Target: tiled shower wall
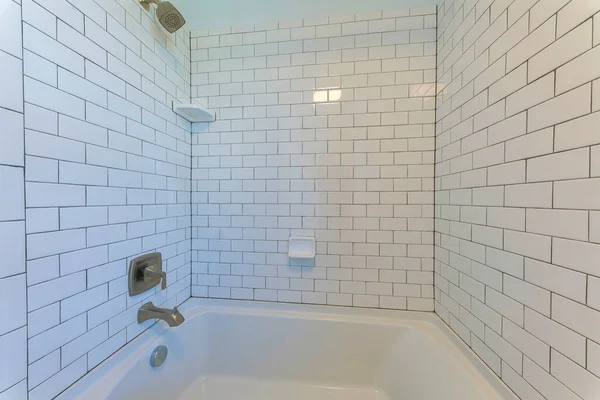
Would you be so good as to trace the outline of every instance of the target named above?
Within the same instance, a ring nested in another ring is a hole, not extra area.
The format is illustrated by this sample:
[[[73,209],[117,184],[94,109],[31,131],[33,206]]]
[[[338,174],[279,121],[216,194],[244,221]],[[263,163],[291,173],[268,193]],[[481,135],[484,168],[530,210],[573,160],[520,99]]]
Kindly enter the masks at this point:
[[[436,311],[522,399],[589,399],[600,390],[600,274],[597,267],[600,254],[600,69],[600,3],[581,0],[457,0],[444,2],[439,9],[437,130],[434,134],[435,7],[210,30],[192,34],[192,65],[187,30],[169,36],[132,0],[0,0],[0,68],[5,84],[0,92],[1,140],[0,167],[0,301],[10,305],[10,316],[0,326],[0,352],[15,362],[0,364],[0,399],[50,399],[149,326],[133,323],[142,300],[175,305],[189,297],[190,261],[194,296],[425,310],[433,309],[434,135],[436,147],[435,305]],[[130,299],[126,293],[126,266],[131,257],[156,249],[163,252],[169,283],[168,290]],[[191,127],[169,111],[172,99],[190,99],[217,110],[217,123]],[[316,236],[318,254],[314,264],[287,260],[287,238],[292,235]]]
[[[233,27],[192,32],[192,95],[195,101],[217,111],[217,122],[194,127],[192,153],[193,238],[192,243],[192,296],[433,311],[433,203],[436,30],[435,5],[431,7]],[[316,236],[317,254],[315,261],[303,262],[287,258],[287,241],[290,236]]]
[[[600,169],[600,29],[600,2],[587,0],[491,0],[467,1],[445,1],[439,8],[438,76],[439,80],[436,139],[436,260],[435,271],[436,311],[466,343],[524,400],[597,399],[600,388],[600,214]]]
[[[21,3],[10,0],[0,0],[0,75],[2,79],[2,87],[0,91],[0,254],[2,255],[0,265],[0,303],[4,308],[3,318],[0,324],[0,352],[4,361],[0,361],[0,399],[18,399],[26,397],[27,355],[27,327],[25,249],[24,157],[22,49],[21,30]]]
[[[183,30],[174,35],[167,34],[134,0],[23,0],[20,5],[8,0],[0,0],[0,68],[5,84],[0,94],[0,113],[2,121],[2,143],[0,155],[0,179],[0,222],[0,244],[3,260],[0,272],[0,299],[12,312],[0,326],[0,346],[6,362],[0,363],[0,398],[25,399],[29,389],[29,399],[51,399],[153,323],[136,324],[138,306],[147,301],[175,306],[190,296],[190,269],[191,209],[190,202],[191,126],[171,112],[172,99],[190,102],[189,31]],[[132,298],[127,295],[127,262],[138,254],[161,250],[169,282],[168,288]],[[27,292],[25,300],[25,228]]]

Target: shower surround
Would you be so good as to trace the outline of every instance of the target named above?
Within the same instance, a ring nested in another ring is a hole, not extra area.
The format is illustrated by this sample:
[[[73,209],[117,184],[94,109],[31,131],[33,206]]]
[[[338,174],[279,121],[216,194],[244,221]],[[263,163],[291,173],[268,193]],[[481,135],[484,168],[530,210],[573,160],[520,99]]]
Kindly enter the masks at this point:
[[[433,311],[433,196],[436,44],[436,6],[419,8],[192,31],[192,100],[217,112],[217,123],[194,125],[192,153],[192,296]],[[313,263],[287,259],[288,236],[317,237],[317,255]]]
[[[0,91],[1,136],[0,165],[0,300],[11,307],[0,329],[0,349],[12,363],[0,363],[0,400],[51,399],[148,327],[135,322],[136,309],[147,299],[173,307],[194,296],[421,310],[434,310],[523,400],[594,400],[600,391],[600,139],[597,132],[600,115],[600,3],[587,0],[459,0],[442,2],[436,11],[434,7],[213,29],[168,35],[132,0],[0,0],[0,66],[5,90]],[[163,251],[169,283],[167,290],[131,299],[126,294],[126,263],[141,252]],[[218,121],[209,125],[189,125],[170,111],[172,98],[204,104],[218,111]],[[290,234],[318,237],[315,264],[288,263],[286,240]]]

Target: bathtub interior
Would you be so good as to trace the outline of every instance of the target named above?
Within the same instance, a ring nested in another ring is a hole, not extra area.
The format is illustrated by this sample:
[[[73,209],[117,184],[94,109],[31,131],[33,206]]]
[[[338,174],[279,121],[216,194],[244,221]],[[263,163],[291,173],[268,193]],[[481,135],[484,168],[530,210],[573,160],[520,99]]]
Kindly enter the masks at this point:
[[[489,383],[441,332],[439,327],[422,321],[408,324],[372,319],[368,322],[324,315],[309,315],[282,313],[259,313],[230,310],[207,310],[188,320],[185,328],[165,330],[159,341],[150,342],[138,351],[140,356],[110,393],[110,399],[190,399],[205,400],[242,398],[247,399],[277,399],[285,397],[292,399],[398,400],[402,399],[421,400],[445,399],[458,400],[505,399]],[[163,366],[153,369],[147,364],[150,351],[158,344],[167,345],[170,354]]]

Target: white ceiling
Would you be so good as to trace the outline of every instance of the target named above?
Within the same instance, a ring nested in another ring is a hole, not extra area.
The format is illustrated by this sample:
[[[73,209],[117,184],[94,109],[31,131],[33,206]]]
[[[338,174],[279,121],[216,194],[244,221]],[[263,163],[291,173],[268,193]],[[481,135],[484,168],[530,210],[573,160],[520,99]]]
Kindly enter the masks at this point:
[[[263,23],[328,15],[342,15],[368,11],[399,9],[407,7],[437,4],[439,0],[169,0],[180,10],[186,19],[191,30],[195,30],[209,27],[251,24]]]

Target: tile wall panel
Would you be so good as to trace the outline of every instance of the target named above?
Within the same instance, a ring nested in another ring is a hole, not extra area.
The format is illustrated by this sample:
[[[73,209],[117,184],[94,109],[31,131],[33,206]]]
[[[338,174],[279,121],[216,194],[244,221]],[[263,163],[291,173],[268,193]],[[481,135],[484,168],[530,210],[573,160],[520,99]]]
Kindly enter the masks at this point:
[[[192,296],[433,311],[433,200],[436,42],[436,7],[419,8],[214,29],[192,32],[192,100],[217,111],[217,122],[193,126],[192,167],[193,234],[192,245]],[[315,261],[303,262],[287,258],[287,241],[290,236],[311,236],[317,239],[317,255]]]
[[[600,202],[600,136],[597,123],[600,119],[600,76],[599,61],[600,1],[513,0],[475,1],[447,0],[439,7],[435,199],[435,310],[454,330],[522,399],[595,399],[600,391],[599,348],[600,304],[597,300],[600,280],[600,238],[598,234]]]
[[[28,362],[23,364],[23,372],[29,371],[28,387],[29,399],[51,399],[147,328],[153,321],[138,325],[135,312],[140,305],[149,301],[170,307],[183,303],[190,295],[191,252],[191,213],[190,196],[191,144],[190,125],[170,111],[173,100],[190,102],[190,64],[189,31],[184,29],[172,35],[165,32],[135,0],[22,0],[23,16],[24,111],[22,99],[16,112],[24,112],[24,136],[16,121],[14,129],[20,129],[21,164],[0,172],[21,185],[20,198],[2,197],[1,203],[20,205],[20,215],[7,219],[24,220],[22,187],[24,178],[27,223],[9,222],[26,231],[27,255],[27,300],[28,334]],[[169,286],[163,291],[155,289],[145,294],[130,298],[127,292],[127,263],[139,254],[162,251]],[[23,259],[18,271],[11,271],[11,280],[26,268]],[[12,54],[1,54],[17,64],[22,62]],[[25,257],[14,250],[14,261]],[[16,152],[6,151],[8,158]]]

